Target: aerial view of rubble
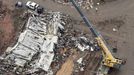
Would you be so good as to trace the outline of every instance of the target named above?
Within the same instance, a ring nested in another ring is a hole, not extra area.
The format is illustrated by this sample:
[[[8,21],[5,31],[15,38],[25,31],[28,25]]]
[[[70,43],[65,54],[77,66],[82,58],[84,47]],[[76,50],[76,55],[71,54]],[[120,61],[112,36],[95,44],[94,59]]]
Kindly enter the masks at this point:
[[[134,0],[0,0],[0,75],[133,75],[134,73],[134,45],[134,38],[133,40],[134,34],[134,9]]]

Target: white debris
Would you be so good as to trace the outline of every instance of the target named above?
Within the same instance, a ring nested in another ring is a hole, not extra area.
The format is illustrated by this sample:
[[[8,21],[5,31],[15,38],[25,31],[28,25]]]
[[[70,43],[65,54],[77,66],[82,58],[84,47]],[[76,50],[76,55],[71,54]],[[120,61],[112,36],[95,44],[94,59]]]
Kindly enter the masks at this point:
[[[20,59],[22,58],[15,58],[14,60],[16,65],[21,66],[23,67],[27,61],[25,60]]]
[[[60,29],[64,29],[64,28],[61,24],[61,23],[65,23],[61,21],[60,17],[61,17],[59,12],[53,12],[50,21],[47,22],[49,23],[47,23],[42,20],[47,20],[44,18],[36,17],[34,16],[29,18],[26,26],[26,30],[20,34],[17,44],[12,48],[9,48],[11,49],[6,51],[11,53],[8,54],[10,55],[7,55],[6,59],[8,59],[13,60],[16,65],[24,67],[27,62],[32,60],[33,56],[37,53],[40,52],[40,54],[38,58],[34,64],[32,64],[32,67],[34,67],[32,72],[35,71],[40,68],[46,71],[49,71],[49,68],[53,60],[54,55],[54,51],[53,51],[55,47],[55,43],[56,45],[58,42],[58,35],[57,35],[59,27]],[[50,75],[52,72],[49,74]]]
[[[46,75],[54,75],[54,74],[52,70],[49,70]]]
[[[42,22],[41,23],[39,19],[38,21],[38,19],[34,17],[30,17],[29,19],[26,27],[29,29],[33,30],[34,32],[42,34],[46,34],[47,29],[46,28],[46,23]]]
[[[97,5],[100,5],[100,3],[97,3]]]
[[[79,37],[85,41],[87,41],[87,38],[82,36],[83,37]]]
[[[79,50],[84,51],[89,49],[90,47],[87,43],[88,39],[86,37],[82,36],[83,37],[80,37],[77,39],[76,46]],[[74,37],[74,39],[75,39],[75,38]]]
[[[77,39],[74,37],[72,37],[71,40],[75,41]]]
[[[4,58],[5,57],[0,56],[0,60],[3,60]]]
[[[95,8],[96,12],[98,11],[98,8]]]
[[[37,64],[36,68],[41,68],[46,71],[50,70],[49,69],[49,65],[50,66],[54,56],[54,53],[53,53],[47,52],[49,53],[42,53],[38,62],[36,62],[36,66]]]
[[[7,53],[11,52],[12,48],[13,47],[9,47],[6,49],[6,53]]]
[[[112,29],[114,30],[112,31],[117,32],[117,29],[115,28]]]
[[[82,67],[81,66],[80,71],[84,71],[84,67]]]
[[[83,47],[79,44],[77,44],[77,47],[82,51],[83,51],[86,49]]]
[[[90,47],[90,50],[93,51],[94,51],[93,47]]]
[[[83,58],[79,58],[77,61],[77,63],[82,64]]]
[[[83,51],[90,48],[89,47],[88,45],[83,45],[82,47],[82,45],[78,43],[77,45],[76,43],[76,47],[77,47],[82,51]]]
[[[100,5],[100,2],[102,1],[98,0],[76,0],[74,1],[78,4],[77,5],[85,9],[89,10],[91,7],[91,9],[95,7],[96,5]],[[68,0],[67,2],[64,0],[54,0],[54,1],[64,5],[64,4],[68,4],[68,5],[72,3]]]

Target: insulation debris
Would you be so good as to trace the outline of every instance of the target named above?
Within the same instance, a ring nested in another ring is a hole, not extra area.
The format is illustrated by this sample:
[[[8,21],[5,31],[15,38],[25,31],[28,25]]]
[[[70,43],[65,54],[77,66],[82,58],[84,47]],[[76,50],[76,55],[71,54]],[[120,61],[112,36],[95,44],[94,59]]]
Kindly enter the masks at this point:
[[[20,35],[18,41],[14,47],[10,48],[11,50],[8,49],[7,51],[8,55],[7,54],[6,59],[11,61],[12,62],[16,65],[22,67],[26,66],[27,63],[32,64],[32,66],[31,67],[36,71],[35,69],[41,69],[47,72],[48,71],[49,71],[51,63],[52,63],[54,56],[55,43],[56,44],[58,44],[58,34],[59,29],[64,30],[64,27],[60,24],[65,22],[62,22],[61,17],[59,12],[50,12],[52,13],[48,13],[48,17],[44,17],[42,16],[38,17],[34,16],[34,15],[29,18],[26,26],[26,30],[23,31]],[[37,54],[39,54],[40,55],[36,57],[39,59],[33,59],[33,57]],[[34,61],[32,60],[36,60],[36,62],[34,62],[34,64],[30,61]],[[52,18],[48,20],[47,18]]]
[[[83,58],[80,58],[76,61],[80,64],[81,64],[83,60]]]
[[[94,8],[95,10],[95,7],[105,2],[104,0],[75,0],[78,6],[79,6],[85,9],[90,10],[88,9],[93,9]],[[64,5],[68,5],[71,4],[69,0],[53,0],[53,1]]]
[[[4,71],[9,71],[16,74],[27,75],[27,74],[38,75],[55,75],[67,59],[67,58],[71,56],[74,57],[74,61],[77,57],[78,56],[74,54],[80,54],[97,51],[98,47],[95,42],[88,38],[90,36],[77,29],[72,26],[75,24],[76,24],[70,17],[59,12],[46,12],[45,14],[38,16],[32,13],[29,18],[28,21],[25,26],[27,28],[24,28],[23,32],[21,32],[19,37],[16,43],[13,47],[9,47],[3,56],[0,60],[4,60],[6,62],[2,63],[7,65],[5,66],[12,66],[13,69],[9,70],[8,70],[3,66]],[[86,70],[85,69],[85,63],[82,62],[87,62],[83,59],[85,59],[84,55],[82,58],[78,59],[77,60],[78,69],[73,68],[75,69],[73,70],[77,70],[77,72]],[[91,35],[90,38],[92,37]],[[72,64],[74,63],[73,61]]]

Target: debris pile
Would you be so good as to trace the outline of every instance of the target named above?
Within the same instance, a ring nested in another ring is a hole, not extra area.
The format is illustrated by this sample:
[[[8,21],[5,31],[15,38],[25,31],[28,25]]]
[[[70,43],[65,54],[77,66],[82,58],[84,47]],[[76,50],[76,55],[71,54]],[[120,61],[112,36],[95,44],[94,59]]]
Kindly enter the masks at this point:
[[[76,53],[76,58],[74,59],[78,59],[80,58],[80,62],[79,60],[77,61],[82,63],[80,64],[75,64],[76,68],[74,67],[74,75],[78,75],[75,73],[76,69],[77,71],[77,73],[82,71],[86,71],[84,70],[88,64],[89,63],[98,62],[93,60],[92,59],[93,59],[95,58],[94,56],[96,55],[93,54],[97,53],[101,53],[97,43],[93,40],[93,38],[91,34],[86,34],[82,32],[82,31],[75,28],[74,25],[78,23],[74,23],[74,21],[72,20],[68,20],[65,26],[65,30],[64,30],[62,35],[61,36],[60,38],[59,36],[59,44],[57,44],[57,50],[56,55],[55,59],[56,58],[55,62],[57,62],[55,67],[59,67],[57,69],[61,67],[60,65],[66,62],[64,61],[69,57],[74,56]],[[95,54],[98,55],[96,58],[100,59],[98,57],[101,55],[99,54]],[[82,56],[84,60],[84,62],[82,59],[81,61],[81,57],[78,56]],[[89,58],[87,60],[86,57],[91,57],[90,58],[90,59]],[[94,65],[88,67],[90,67],[90,68],[95,66],[92,66]],[[78,69],[82,69],[81,70],[77,70]],[[88,60],[90,60],[91,58],[91,60],[91,61]],[[76,60],[74,61],[77,62]],[[91,54],[88,54],[89,53]],[[86,59],[86,62],[85,60]],[[55,72],[54,73],[55,75]]]
[[[34,69],[30,72],[28,73],[34,72],[34,70],[43,69],[41,70],[48,71],[51,64],[53,60],[54,54],[55,45],[58,43],[58,36],[57,34],[59,33],[58,30],[63,30],[64,28],[61,24],[61,23],[64,24],[63,20],[62,22],[60,15],[61,16],[59,12],[50,12],[52,13],[47,13],[47,15],[42,16],[38,17],[33,15],[29,18],[26,26],[26,30],[20,34],[18,41],[14,47],[10,48],[8,48],[6,52],[6,56],[5,59],[9,61],[15,65],[24,69],[24,67],[28,65],[30,69],[31,68]],[[23,72],[18,72],[16,73],[20,74]],[[32,58],[36,57],[35,58],[35,59]],[[28,69],[27,71],[29,71]]]
[[[74,55],[74,50],[80,55],[85,53],[86,52],[92,52],[97,51],[100,49],[99,48],[96,42],[95,42],[91,39],[89,39],[89,35],[88,34],[84,34],[82,31],[75,29],[73,25],[76,24],[70,17],[59,12],[47,12],[44,14],[39,16],[32,13],[28,20],[25,30],[21,33],[16,44],[12,47],[8,47],[5,53],[2,57],[3,57],[1,60],[4,65],[0,67],[3,69],[1,70],[0,68],[0,71],[4,71],[4,72],[1,72],[3,75],[5,71],[7,72],[5,73],[10,73],[10,72],[14,74],[22,74],[27,75],[25,74],[39,75],[43,74],[50,75],[55,75],[67,58],[73,55]],[[82,61],[81,57],[77,62],[80,63],[76,66],[78,66],[82,65],[83,61],[85,58],[84,56]],[[81,66],[80,71],[84,71],[85,68]],[[9,70],[4,66],[5,65],[11,69]],[[87,61],[85,64],[88,63]]]
[[[83,8],[88,10],[94,8],[96,9],[96,6],[101,4],[105,2],[105,0],[75,0],[78,6],[79,6]],[[65,5],[71,4],[70,1],[71,0],[52,0],[55,2]]]

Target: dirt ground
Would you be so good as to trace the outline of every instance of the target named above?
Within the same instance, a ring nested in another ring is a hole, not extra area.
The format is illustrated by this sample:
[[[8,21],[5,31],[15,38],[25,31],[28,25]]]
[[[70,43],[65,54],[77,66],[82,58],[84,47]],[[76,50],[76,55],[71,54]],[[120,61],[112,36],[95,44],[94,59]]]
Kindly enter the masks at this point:
[[[134,31],[134,13],[133,7],[134,9],[134,0],[115,0],[111,2],[109,2],[107,3],[98,7],[99,9],[97,13],[96,13],[94,9],[92,9],[89,11],[87,11],[83,9],[83,11],[95,26],[97,30],[99,30],[101,34],[105,37],[108,42],[112,47],[116,47],[118,48],[117,55],[119,57],[127,60],[127,63],[119,70],[121,71],[115,72],[112,74],[110,75],[133,75],[134,73],[134,58],[133,60],[134,54],[134,38],[133,40],[134,35],[133,31]],[[81,18],[73,6],[68,6],[64,5],[64,6],[53,2],[50,0],[31,0],[38,3],[44,7],[45,8],[50,10],[64,12],[62,13],[68,14],[74,19],[79,21],[83,20]],[[88,33],[89,32],[88,28],[83,25],[78,25],[77,27],[83,30]],[[13,1],[11,5],[12,8],[13,6],[13,5],[17,0],[11,0],[9,1]],[[113,28],[117,28],[117,32],[113,32],[112,30]],[[23,0],[24,4],[27,0]],[[4,0],[6,1],[8,0]],[[113,21],[114,20],[116,21]]]
[[[24,21],[20,16],[20,14],[24,13],[23,12],[22,8],[21,10],[17,9],[14,9],[14,7],[12,7],[12,1],[8,1],[4,0],[2,3],[1,0],[0,1],[1,6],[0,9],[0,52],[1,50],[0,54],[2,54],[7,48],[8,47],[13,45],[17,39],[15,38],[19,36],[18,35],[22,28],[23,24],[26,19]]]
[[[66,62],[62,65],[61,69],[58,71],[56,75],[64,75],[62,74],[67,75],[71,75],[73,70],[74,62],[73,64],[73,59],[72,58],[68,58]]]
[[[10,14],[11,11],[3,4],[1,8],[1,14],[0,27],[0,48],[1,52],[0,53],[1,53],[9,46],[12,41],[14,34],[13,35],[14,31],[13,22],[11,18],[11,12]]]

